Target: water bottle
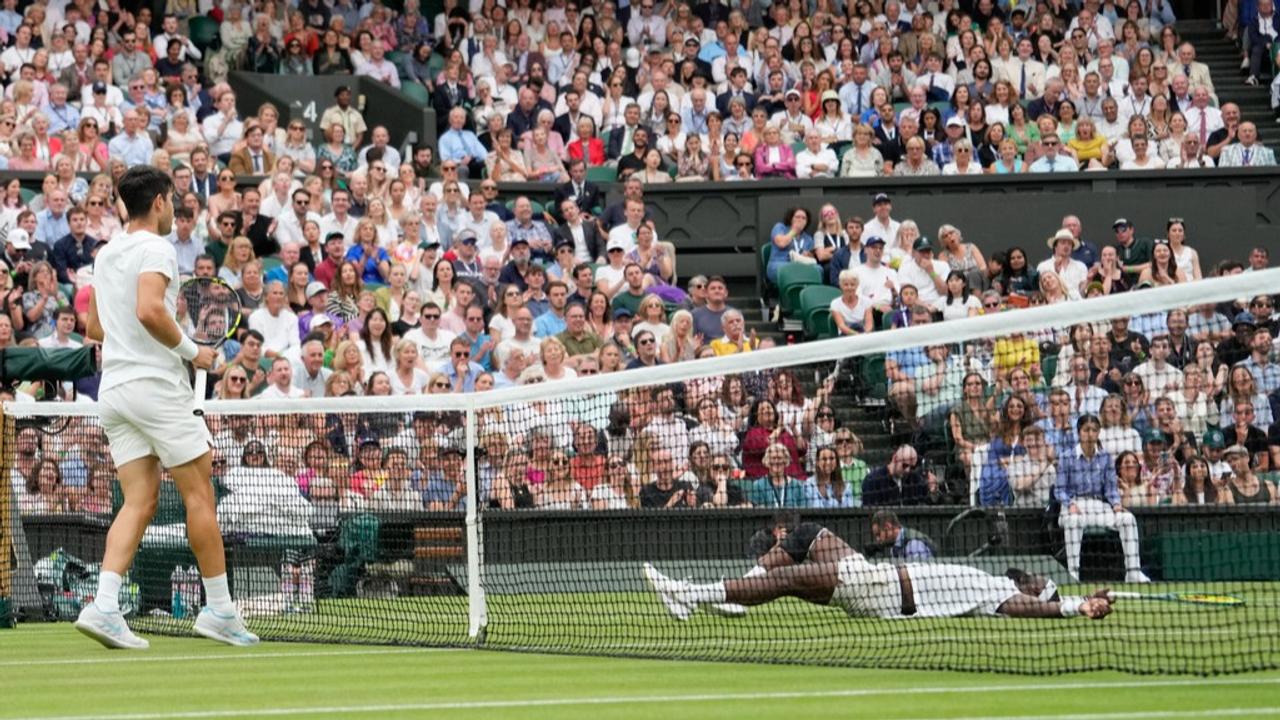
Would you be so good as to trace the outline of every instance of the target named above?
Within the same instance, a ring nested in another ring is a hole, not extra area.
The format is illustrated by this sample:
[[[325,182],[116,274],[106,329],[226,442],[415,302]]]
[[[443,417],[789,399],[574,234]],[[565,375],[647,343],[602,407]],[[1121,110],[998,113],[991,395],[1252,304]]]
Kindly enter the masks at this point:
[[[171,614],[174,619],[181,619],[185,617],[185,607],[184,596],[186,577],[186,573],[181,565],[176,565],[170,576],[171,582]]]
[[[298,567],[295,561],[292,551],[287,551],[281,565],[280,580],[280,589],[284,612],[292,612],[296,610],[299,591],[299,584]]]
[[[300,608],[302,612],[312,612],[314,609],[314,574],[316,562],[314,559],[308,559],[301,564],[300,574],[298,584],[298,597]]]
[[[198,613],[201,607],[202,582],[199,570],[194,566],[189,566],[186,573],[186,583],[184,591],[184,602],[189,613],[194,614]]]

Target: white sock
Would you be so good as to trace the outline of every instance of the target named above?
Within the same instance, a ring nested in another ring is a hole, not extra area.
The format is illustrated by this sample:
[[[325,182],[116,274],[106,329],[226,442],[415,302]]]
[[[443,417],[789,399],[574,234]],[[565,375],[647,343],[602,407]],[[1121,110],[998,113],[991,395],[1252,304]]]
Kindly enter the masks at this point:
[[[699,603],[722,603],[726,601],[726,592],[724,582],[717,582],[717,583],[694,585],[690,588],[692,598]]]
[[[747,578],[759,577],[767,574],[768,571],[763,567],[757,564],[742,577]]]
[[[119,604],[119,596],[122,585],[122,576],[115,572],[103,570],[100,574],[98,588],[94,601],[100,611],[107,613],[115,613],[120,611]]]
[[[215,577],[207,577],[203,578],[207,599],[207,605],[219,614],[228,615],[236,613],[236,609],[231,599],[229,591],[227,575],[225,573]]]

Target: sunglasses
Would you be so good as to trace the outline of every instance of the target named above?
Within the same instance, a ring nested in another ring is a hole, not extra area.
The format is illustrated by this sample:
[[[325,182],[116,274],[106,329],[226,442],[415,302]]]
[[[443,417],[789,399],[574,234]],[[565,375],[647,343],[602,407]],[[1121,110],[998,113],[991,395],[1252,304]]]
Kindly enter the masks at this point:
[[[714,471],[720,471],[727,472],[732,469],[730,465],[724,464],[715,464],[710,467]]]
[[[243,383],[247,381],[247,377],[238,377],[232,376],[227,378],[228,382],[235,383]]]
[[[103,202],[99,200],[92,200],[87,204],[90,206],[102,206]]]
[[[568,465],[569,461],[564,458],[556,458],[551,461],[551,464],[555,466],[561,466]]]
[[[436,382],[432,384],[432,389],[450,389],[450,384],[446,382]]]
[[[441,316],[438,314],[425,314],[421,316],[425,320],[439,320]]]
[[[576,372],[579,376],[590,375],[598,374],[598,371],[593,369],[580,369]]]
[[[999,307],[999,303],[995,302],[991,302],[987,303],[983,303],[984,308],[997,308]]]
[[[456,351],[452,353],[453,357],[458,358],[463,358],[470,357],[470,351]]]
[[[647,345],[654,344],[655,340],[652,338],[646,338],[638,341],[637,340],[637,344],[642,345]]]
[[[442,167],[442,171],[448,172],[457,170],[457,165],[446,165]]]

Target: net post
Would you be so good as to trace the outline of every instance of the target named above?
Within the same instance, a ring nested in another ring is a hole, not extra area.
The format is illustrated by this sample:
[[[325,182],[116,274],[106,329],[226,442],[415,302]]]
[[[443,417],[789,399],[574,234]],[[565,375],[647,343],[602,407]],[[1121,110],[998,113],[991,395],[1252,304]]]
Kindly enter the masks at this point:
[[[9,480],[11,471],[13,421],[5,412],[4,404],[0,404],[0,599],[11,598],[14,547],[12,541],[14,530],[10,525],[18,517],[11,507],[12,488]],[[5,613],[0,613],[0,627],[4,627]]]
[[[476,422],[476,410],[473,405],[465,411],[465,433],[467,498],[465,506],[465,520],[467,559],[467,582],[469,625],[469,636],[478,646],[484,643],[487,620],[487,610],[482,581],[482,529],[478,507],[480,500],[475,451],[477,445]]]

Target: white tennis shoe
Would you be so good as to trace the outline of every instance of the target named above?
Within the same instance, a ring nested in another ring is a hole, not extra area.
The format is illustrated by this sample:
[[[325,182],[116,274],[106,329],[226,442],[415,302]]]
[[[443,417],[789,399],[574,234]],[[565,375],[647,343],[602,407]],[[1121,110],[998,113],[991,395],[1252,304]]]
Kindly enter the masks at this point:
[[[706,605],[706,609],[713,614],[723,617],[730,618],[739,618],[747,616],[747,608],[741,604],[724,602],[726,603],[714,603]]]
[[[245,647],[253,646],[259,643],[259,637],[248,631],[239,616],[234,613],[229,616],[225,616],[206,606],[200,613],[194,625],[194,629],[197,634],[212,640],[234,646]]]
[[[689,582],[673,579],[666,576],[649,563],[645,563],[643,567],[644,575],[649,585],[658,595],[670,614],[679,621],[686,621],[691,617],[696,608],[696,603],[688,598],[689,592]]]
[[[1143,584],[1152,582],[1146,574],[1140,570],[1131,570],[1126,573],[1125,582],[1128,583],[1136,583]]]
[[[149,642],[135,635],[128,626],[123,616],[119,611],[108,613],[101,611],[95,603],[89,603],[82,610],[74,626],[81,633],[95,640],[108,648],[142,650],[149,648]]]

